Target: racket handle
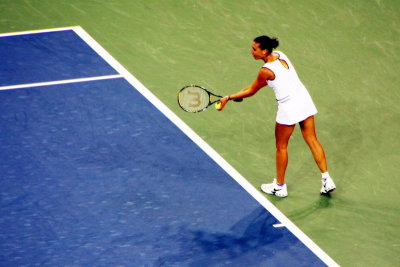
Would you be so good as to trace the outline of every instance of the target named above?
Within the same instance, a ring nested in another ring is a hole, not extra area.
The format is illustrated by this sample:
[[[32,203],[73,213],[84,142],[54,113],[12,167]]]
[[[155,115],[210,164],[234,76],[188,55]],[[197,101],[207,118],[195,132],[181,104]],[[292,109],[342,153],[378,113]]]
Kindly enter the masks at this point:
[[[240,98],[236,99],[231,99],[235,102],[242,102],[243,100],[243,98]]]

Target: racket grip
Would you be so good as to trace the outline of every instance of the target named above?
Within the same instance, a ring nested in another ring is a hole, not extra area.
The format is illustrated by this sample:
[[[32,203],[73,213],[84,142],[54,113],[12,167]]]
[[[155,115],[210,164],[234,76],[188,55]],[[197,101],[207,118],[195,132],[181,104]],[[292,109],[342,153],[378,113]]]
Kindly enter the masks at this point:
[[[240,98],[236,99],[231,99],[235,102],[242,102],[243,100],[243,98]]]

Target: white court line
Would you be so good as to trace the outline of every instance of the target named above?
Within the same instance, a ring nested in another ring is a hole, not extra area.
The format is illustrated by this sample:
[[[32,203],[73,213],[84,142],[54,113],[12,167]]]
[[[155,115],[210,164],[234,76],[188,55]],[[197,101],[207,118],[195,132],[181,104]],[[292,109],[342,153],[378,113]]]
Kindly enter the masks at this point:
[[[38,30],[30,31],[12,32],[8,33],[4,33],[0,34],[0,37],[4,37],[15,36],[33,34],[44,33],[61,31],[72,30],[73,27],[66,27],[62,28],[57,28]]]
[[[257,190],[221,156],[211,147],[196,133],[174,113],[152,93],[138,80],[130,73],[116,60],[80,26],[75,26],[73,27],[24,32],[28,34],[66,30],[73,30],[77,34],[93,49],[132,85],[136,89],[179,128],[217,163],[250,194],[275,217],[281,222],[275,225],[276,228],[286,227],[289,230],[305,245],[328,266],[340,266],[331,258],[294,224]],[[0,36],[7,36],[18,35],[18,33],[12,33],[9,35],[5,34]]]
[[[35,83],[25,84],[6,86],[0,86],[0,90],[10,90],[27,88],[43,86],[57,85],[64,84],[75,83],[93,81],[109,79],[121,78],[125,78],[121,75],[120,74],[116,75],[110,75],[91,77],[75,79],[70,79],[54,81],[46,82]]]

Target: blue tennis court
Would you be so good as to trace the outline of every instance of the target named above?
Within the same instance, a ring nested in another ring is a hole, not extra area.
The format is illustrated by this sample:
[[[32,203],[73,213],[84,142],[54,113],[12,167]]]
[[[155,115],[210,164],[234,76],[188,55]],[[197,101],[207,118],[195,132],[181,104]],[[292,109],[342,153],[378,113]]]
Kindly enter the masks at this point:
[[[0,266],[327,266],[336,266],[335,262],[311,241],[233,170],[172,114],[132,76],[79,27],[0,35],[0,160]]]

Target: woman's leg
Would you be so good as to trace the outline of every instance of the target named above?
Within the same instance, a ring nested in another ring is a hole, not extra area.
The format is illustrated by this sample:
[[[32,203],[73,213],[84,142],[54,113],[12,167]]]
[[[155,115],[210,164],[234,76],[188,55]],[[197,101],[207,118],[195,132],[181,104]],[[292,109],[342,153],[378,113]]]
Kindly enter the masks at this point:
[[[282,184],[284,184],[285,174],[288,163],[288,152],[287,150],[290,137],[295,129],[295,125],[284,125],[277,123],[276,124],[275,130],[276,146],[276,175],[277,183]]]
[[[314,116],[312,116],[299,123],[300,125],[302,134],[304,139],[310,148],[310,149],[317,164],[322,174],[328,171],[326,158],[324,150],[322,146],[318,140],[316,134]]]

